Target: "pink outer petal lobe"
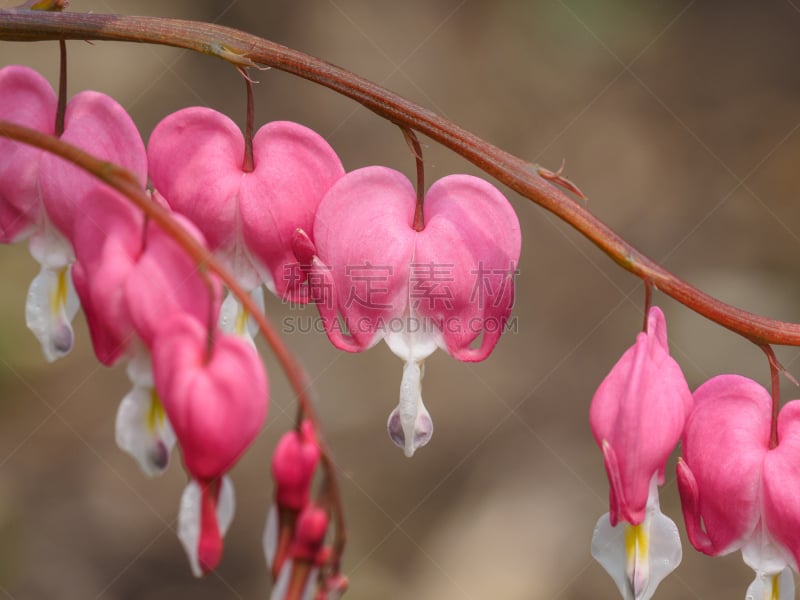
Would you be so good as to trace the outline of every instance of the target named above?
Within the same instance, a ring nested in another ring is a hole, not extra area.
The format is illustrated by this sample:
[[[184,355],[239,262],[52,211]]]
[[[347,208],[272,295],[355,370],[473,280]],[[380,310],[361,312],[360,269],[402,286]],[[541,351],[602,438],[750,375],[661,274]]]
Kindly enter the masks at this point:
[[[248,343],[237,336],[216,334],[209,353],[207,330],[191,316],[179,316],[158,332],[152,350],[155,385],[181,447],[186,468],[196,479],[207,480],[218,478],[230,469],[259,432],[267,413],[267,383],[266,374],[258,355]]]

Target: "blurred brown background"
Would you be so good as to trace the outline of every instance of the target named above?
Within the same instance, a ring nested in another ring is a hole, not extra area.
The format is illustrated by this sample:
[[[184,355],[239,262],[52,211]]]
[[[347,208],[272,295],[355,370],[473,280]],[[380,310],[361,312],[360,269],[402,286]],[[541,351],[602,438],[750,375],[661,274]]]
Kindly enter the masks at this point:
[[[702,289],[743,308],[799,322],[800,146],[800,3],[787,0],[756,2],[594,0],[439,0],[155,1],[71,0],[74,11],[121,12],[210,20],[247,30],[337,63],[429,107],[514,154],[555,169],[566,159],[566,173],[589,195],[588,208],[643,251]],[[618,597],[613,583],[588,554],[593,526],[607,507],[607,484],[600,454],[588,429],[588,407],[595,388],[641,327],[642,286],[581,237],[538,207],[511,193],[524,230],[515,316],[518,333],[506,335],[485,364],[462,364],[439,351],[428,361],[423,393],[437,428],[431,444],[409,461],[387,439],[384,421],[397,399],[402,365],[383,344],[362,355],[339,354],[321,334],[287,336],[315,381],[319,409],[340,473],[351,536],[343,568],[352,581],[350,599],[578,599]],[[277,437],[290,426],[294,406],[285,379],[265,351],[273,388],[269,424],[233,473],[239,506],[218,574],[194,581],[173,530],[184,477],[177,459],[165,477],[150,482],[113,443],[116,405],[129,387],[122,368],[107,370],[94,362],[85,325],[79,318],[77,351],[55,365],[46,365],[22,318],[26,289],[37,268],[23,244],[2,249],[0,315],[0,598],[35,599],[268,598],[270,584],[261,553],[261,532],[272,493],[268,462]],[[90,87],[112,94],[129,110],[145,137],[167,113],[189,105],[209,105],[243,123],[244,89],[237,72],[218,60],[172,49],[126,44],[70,42],[70,94]],[[413,174],[413,161],[398,130],[349,100],[275,70],[257,74],[257,122],[290,118],[314,128],[330,141],[349,170],[378,162]],[[717,373],[738,372],[768,383],[767,363],[758,349],[657,294],[668,320],[672,349],[693,388]],[[741,599],[752,576],[737,554],[718,560],[699,555],[684,541],[684,564],[661,585],[658,598]],[[23,62],[54,80],[58,64],[56,43],[0,44],[0,65]],[[450,172],[476,172],[466,161],[424,140],[429,182]],[[672,459],[662,494],[663,509],[682,526]],[[276,322],[316,312],[292,310],[271,298],[267,312]],[[800,377],[798,351],[783,348],[778,355]],[[784,399],[798,395],[785,381]]]

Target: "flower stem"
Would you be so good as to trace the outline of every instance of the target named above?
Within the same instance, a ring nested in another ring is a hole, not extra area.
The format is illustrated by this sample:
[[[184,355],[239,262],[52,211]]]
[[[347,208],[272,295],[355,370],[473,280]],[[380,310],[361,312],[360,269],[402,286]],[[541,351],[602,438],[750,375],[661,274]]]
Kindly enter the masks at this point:
[[[784,370],[782,366],[779,362],[771,346],[763,343],[760,347],[767,357],[770,366],[772,406],[769,448],[774,449],[779,444],[778,435],[778,416],[780,408],[780,373]]]
[[[645,297],[644,302],[644,321],[642,331],[647,334],[648,328],[648,317],[649,311],[652,305],[652,283],[646,280],[644,282]]]
[[[56,117],[54,128],[55,135],[59,137],[63,134],[65,126],[65,117],[67,98],[67,52],[65,40],[59,40],[60,57],[58,95]]]
[[[416,187],[416,195],[417,199],[413,223],[414,230],[418,232],[423,230],[425,225],[423,208],[424,208],[425,185],[424,178],[424,163],[421,144],[413,130],[405,128],[401,128],[403,135],[411,150],[415,158],[417,178]]]
[[[245,68],[239,66],[239,70],[242,74],[244,78],[246,86],[246,106],[245,145],[244,158],[242,168],[243,172],[250,173],[254,171],[253,145],[254,127],[254,102],[253,81],[248,75]]]

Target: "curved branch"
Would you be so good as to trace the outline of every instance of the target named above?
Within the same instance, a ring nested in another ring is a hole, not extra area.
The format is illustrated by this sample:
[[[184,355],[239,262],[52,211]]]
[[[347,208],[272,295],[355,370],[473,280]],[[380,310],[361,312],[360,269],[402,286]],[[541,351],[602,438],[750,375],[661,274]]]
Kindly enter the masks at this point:
[[[556,215],[580,232],[622,267],[696,312],[760,345],[771,344],[800,346],[800,325],[771,319],[728,305],[692,286],[637,250],[584,208],[541,176],[537,167],[492,145],[440,116],[346,70],[298,51],[228,27],[198,22],[151,17],[70,13],[59,14],[20,10],[0,10],[0,40],[29,41],[69,39],[125,41],[169,45],[216,56],[240,66],[265,65],[291,73],[327,87],[360,103],[372,111],[405,129],[416,130],[454,151],[497,180]]]

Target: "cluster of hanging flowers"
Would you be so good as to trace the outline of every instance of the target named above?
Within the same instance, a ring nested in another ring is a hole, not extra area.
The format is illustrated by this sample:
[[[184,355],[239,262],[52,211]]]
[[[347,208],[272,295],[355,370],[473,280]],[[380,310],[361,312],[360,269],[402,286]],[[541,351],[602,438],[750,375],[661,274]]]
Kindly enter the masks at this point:
[[[318,134],[294,122],[265,124],[249,141],[228,117],[205,107],[186,108],[164,118],[153,131],[146,149],[131,118],[111,97],[95,92],[81,92],[62,107],[47,80],[26,66],[0,68],[0,118],[52,135],[131,172],[152,201],[170,212],[174,223],[214,254],[260,309],[263,305],[262,285],[287,302],[316,302],[328,336],[336,347],[353,352],[366,350],[383,339],[404,362],[398,405],[388,418],[389,437],[409,456],[430,440],[433,426],[420,392],[425,360],[438,346],[462,362],[484,360],[495,346],[511,311],[521,239],[518,219],[505,197],[486,181],[466,175],[451,175],[433,184],[425,195],[398,172],[377,165],[346,173],[336,153]],[[224,536],[236,512],[233,486],[227,474],[258,434],[268,413],[267,375],[252,339],[258,329],[250,313],[230,292],[224,300],[221,282],[196,264],[177,241],[114,190],[58,156],[3,138],[0,148],[0,243],[28,240],[31,253],[42,267],[27,293],[26,320],[49,362],[66,355],[75,343],[71,322],[80,305],[84,310],[96,358],[106,366],[125,363],[132,388],[119,405],[116,422],[116,443],[136,460],[146,476],[158,476],[168,467],[175,444],[190,480],[180,500],[178,534],[194,574],[201,577],[220,564]],[[296,427],[282,436],[272,461],[275,495],[264,535],[265,557],[275,580],[272,598],[336,599],[348,586],[339,568],[341,548],[328,542],[337,502],[327,467],[316,495],[311,493],[324,454],[314,423],[301,411]]]
[[[28,290],[25,318],[49,362],[62,357],[74,346],[72,319],[82,306],[96,357],[105,366],[125,363],[132,387],[117,409],[115,439],[150,478],[165,472],[176,444],[189,479],[179,503],[178,534],[194,574],[201,577],[217,567],[235,510],[235,493],[228,474],[259,433],[267,417],[268,377],[253,340],[258,328],[248,305],[263,310],[262,286],[285,301],[316,304],[329,341],[343,351],[362,352],[383,341],[404,362],[397,404],[386,421],[389,438],[409,457],[432,439],[433,420],[421,397],[426,360],[438,347],[460,361],[484,361],[496,346],[512,310],[521,239],[518,217],[502,193],[481,178],[450,174],[424,190],[421,170],[416,188],[404,175],[387,167],[371,166],[347,172],[324,138],[296,122],[272,122],[245,136],[227,116],[202,106],[180,110],[160,121],[146,147],[130,116],[111,97],[84,91],[62,105],[46,79],[26,66],[0,68],[0,118],[58,138],[128,170],[154,202],[170,213],[172,224],[215,256],[253,303],[226,294],[219,279],[194,261],[175,238],[112,189],[58,156],[0,137],[0,243],[26,241],[41,269]],[[598,519],[590,549],[626,600],[648,600],[682,558],[678,526],[660,510],[658,487],[665,483],[667,458],[681,442],[677,480],[688,538],[698,551],[715,557],[738,550],[756,577],[745,593],[748,600],[792,599],[800,551],[800,400],[778,409],[778,394],[740,375],[719,375],[691,392],[678,363],[670,356],[664,314],[649,306],[643,330],[596,390],[589,419],[609,479],[609,512]],[[281,437],[271,462],[275,493],[262,538],[266,565],[274,580],[272,600],[336,600],[349,585],[340,569],[343,520],[333,471],[314,420],[302,406],[295,427]]]
[[[800,400],[787,403],[779,413],[776,409],[777,398],[756,382],[738,375],[719,375],[700,385],[692,395],[679,366],[669,354],[664,315],[656,306],[648,310],[645,329],[608,374],[592,400],[590,418],[592,431],[603,455],[610,486],[609,512],[599,519],[592,542],[592,555],[610,573],[625,600],[647,600],[653,596],[660,581],[677,567],[683,554],[676,524],[659,510],[658,486],[664,483],[667,459],[680,440],[683,453],[677,464],[677,479],[688,538],[696,550],[715,557],[740,550],[745,563],[755,571],[755,578],[744,594],[747,600],[782,600],[794,598],[793,570],[797,571],[800,554],[800,462]]]

